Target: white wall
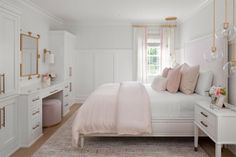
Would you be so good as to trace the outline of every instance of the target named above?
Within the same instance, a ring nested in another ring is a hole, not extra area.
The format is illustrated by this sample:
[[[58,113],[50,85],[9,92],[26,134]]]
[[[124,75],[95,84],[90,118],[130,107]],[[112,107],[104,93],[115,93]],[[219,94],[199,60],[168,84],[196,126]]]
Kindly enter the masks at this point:
[[[28,4],[25,3],[17,0],[7,0],[19,9],[21,13],[21,28],[23,32],[31,32],[34,34],[38,34],[40,35],[39,44],[39,52],[41,56],[39,64],[39,72],[40,74],[48,72],[49,68],[49,66],[48,65],[43,63],[43,50],[44,48],[48,48],[48,42],[49,44],[48,37],[50,28],[58,29],[64,26],[63,25],[63,24],[56,21],[51,18],[35,8],[34,8]],[[33,78],[32,80],[28,80],[28,78],[20,78],[20,87],[41,81],[41,80],[37,78]]]
[[[184,43],[191,40],[204,36],[209,35],[212,31],[212,13],[213,3],[212,3],[201,10],[196,14],[190,18],[181,25],[181,45],[182,49],[184,47]],[[219,31],[222,27],[222,25],[224,17],[224,1],[216,1],[216,22],[217,30]],[[235,89],[236,81],[236,75],[235,75],[230,78],[229,83],[229,99],[230,103],[236,105],[236,87]],[[232,23],[232,1],[228,1],[229,5],[229,9],[228,16],[230,22]],[[233,152],[236,153],[236,147],[231,149],[235,151]],[[234,51],[230,51],[230,53],[234,52],[235,54],[235,49]]]
[[[192,17],[190,18],[181,25],[181,46],[184,47],[184,43],[191,40],[204,36],[209,35],[212,33],[212,15],[213,3],[210,3],[210,4],[201,10],[196,14]],[[224,17],[224,1],[216,1],[216,25],[218,32],[222,29]],[[236,105],[236,89],[230,88],[229,95],[230,103]],[[232,1],[228,1],[229,5],[228,15],[228,19],[232,24]],[[230,79],[230,86],[236,84],[236,77],[232,76]]]
[[[74,26],[70,29],[77,35],[77,46],[76,63],[75,86],[76,96],[79,101],[83,101],[95,88],[102,84],[107,83],[115,82],[128,81],[132,80],[132,25],[94,25],[90,26],[80,25],[78,26]]]
[[[77,35],[77,47],[78,51],[76,57],[76,74],[75,78],[76,82],[75,88],[78,101],[82,101],[97,87],[102,84],[107,83],[116,82],[129,81],[133,80],[134,73],[133,56],[133,30],[131,24],[91,24],[89,25],[79,25],[70,27],[71,32]],[[180,38],[179,29],[177,29],[176,38],[176,49],[180,49]]]
[[[204,36],[209,35],[212,31],[212,14],[213,4],[211,1],[211,3],[200,10],[195,14],[191,17],[189,18],[185,21],[183,23],[181,26],[181,46],[183,47],[184,42],[198,38]],[[216,26],[218,31],[223,27],[224,13],[224,1],[216,1]],[[228,9],[228,20],[231,21],[232,21],[232,1],[228,1],[229,5]]]

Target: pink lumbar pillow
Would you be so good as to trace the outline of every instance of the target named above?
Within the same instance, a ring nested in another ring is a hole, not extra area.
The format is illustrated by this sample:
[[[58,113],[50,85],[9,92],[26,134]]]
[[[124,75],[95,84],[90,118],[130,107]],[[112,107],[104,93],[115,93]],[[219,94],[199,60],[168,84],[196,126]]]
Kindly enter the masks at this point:
[[[169,70],[167,78],[168,82],[167,83],[167,90],[172,93],[176,93],[178,91],[180,83],[181,77],[181,71],[180,73],[182,66],[179,66],[174,69]]]
[[[158,77],[155,77],[151,85],[152,88],[157,91],[165,91],[167,86],[167,78],[160,76],[156,76]]]
[[[168,75],[168,73],[171,68],[167,68],[167,67],[163,70],[162,74],[163,75],[161,76],[166,78]]]
[[[200,66],[199,65],[190,67],[191,66],[186,65],[184,67],[183,65],[181,72],[181,76],[180,91],[186,94],[192,94],[194,92],[197,82],[198,79]]]

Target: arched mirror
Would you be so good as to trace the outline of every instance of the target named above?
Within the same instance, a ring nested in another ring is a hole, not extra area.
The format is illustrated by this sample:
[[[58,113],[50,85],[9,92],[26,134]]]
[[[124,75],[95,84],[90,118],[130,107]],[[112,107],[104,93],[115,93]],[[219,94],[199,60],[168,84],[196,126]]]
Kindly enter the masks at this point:
[[[20,36],[20,43],[21,57],[20,72],[20,76],[22,77],[26,77],[30,78],[35,75],[39,75],[38,69],[39,61],[40,56],[39,55],[38,44],[40,36],[39,35],[35,36],[34,37],[30,31],[28,34],[23,34],[23,32]]]

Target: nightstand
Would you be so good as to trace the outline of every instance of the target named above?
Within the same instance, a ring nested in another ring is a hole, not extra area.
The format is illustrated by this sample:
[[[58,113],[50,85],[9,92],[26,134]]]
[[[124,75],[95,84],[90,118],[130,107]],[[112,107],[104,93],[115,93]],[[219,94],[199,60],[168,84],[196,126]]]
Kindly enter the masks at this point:
[[[236,112],[232,110],[224,108],[218,108],[212,109],[210,108],[210,104],[211,103],[202,101],[203,102],[198,102],[195,106],[194,128],[194,143],[195,151],[197,151],[198,143],[198,139],[199,129],[201,130],[215,142],[215,157],[221,157],[221,151],[223,144],[236,144]]]

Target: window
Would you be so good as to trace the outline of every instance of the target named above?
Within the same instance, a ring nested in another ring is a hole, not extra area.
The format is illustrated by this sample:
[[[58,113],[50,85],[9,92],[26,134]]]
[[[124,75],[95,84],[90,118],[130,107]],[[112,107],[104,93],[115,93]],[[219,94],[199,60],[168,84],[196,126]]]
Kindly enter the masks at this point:
[[[161,67],[161,63],[160,48],[159,44],[148,44],[147,51],[148,51],[147,56],[148,66],[147,64],[148,68],[147,69],[148,77],[152,77],[158,75],[160,73]]]
[[[147,80],[148,82],[152,82],[153,78],[159,74],[160,74],[161,68],[161,50],[160,46],[161,46],[160,34],[160,30],[155,28],[156,29],[152,28],[148,29],[147,39],[146,43],[147,47]]]

